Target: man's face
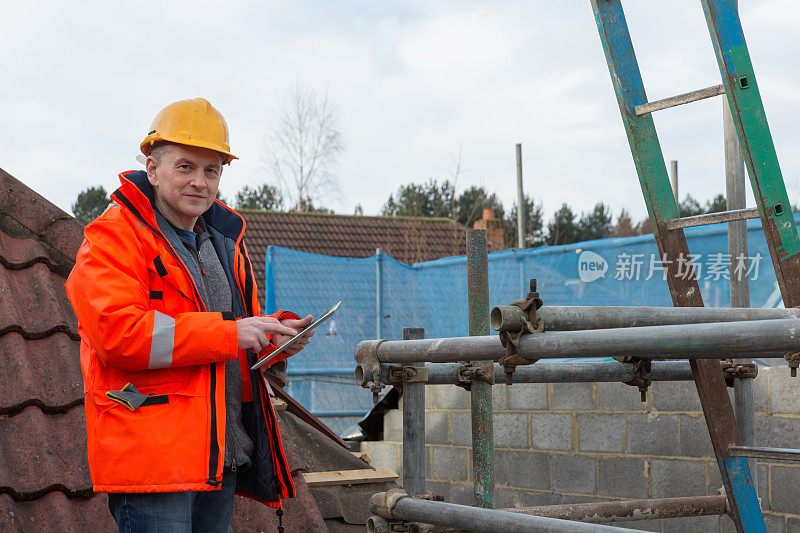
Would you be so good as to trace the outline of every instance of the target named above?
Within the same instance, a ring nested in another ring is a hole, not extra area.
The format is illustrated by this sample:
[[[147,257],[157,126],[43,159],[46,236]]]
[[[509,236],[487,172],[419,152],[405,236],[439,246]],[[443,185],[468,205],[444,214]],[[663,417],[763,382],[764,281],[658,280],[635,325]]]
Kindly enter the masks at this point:
[[[220,153],[209,149],[177,144],[173,144],[170,149],[163,152],[160,163],[152,156],[148,157],[146,163],[148,178],[154,188],[156,207],[169,221],[181,229],[192,230],[198,217],[206,211],[213,203],[218,190],[222,164]]]

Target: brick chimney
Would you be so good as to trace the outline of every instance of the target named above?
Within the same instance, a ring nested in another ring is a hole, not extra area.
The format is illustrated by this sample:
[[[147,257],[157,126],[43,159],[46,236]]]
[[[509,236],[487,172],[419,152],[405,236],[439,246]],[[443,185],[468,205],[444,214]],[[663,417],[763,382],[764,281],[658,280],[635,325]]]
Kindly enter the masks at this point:
[[[475,229],[485,229],[487,232],[487,239],[495,245],[497,250],[503,250],[507,248],[505,243],[503,221],[497,218],[493,209],[489,208],[485,208],[483,211],[483,218],[474,222],[473,227]]]

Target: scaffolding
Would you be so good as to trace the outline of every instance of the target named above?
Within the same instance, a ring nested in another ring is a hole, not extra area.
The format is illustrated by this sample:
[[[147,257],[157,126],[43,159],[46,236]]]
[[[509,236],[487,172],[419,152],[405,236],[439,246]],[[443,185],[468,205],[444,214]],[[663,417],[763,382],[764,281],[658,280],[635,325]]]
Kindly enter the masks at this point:
[[[385,384],[403,384],[403,459],[404,489],[373,495],[368,531],[388,533],[397,521],[412,531],[423,523],[473,531],[631,531],[599,524],[605,522],[728,514],[739,532],[761,532],[766,530],[756,491],[754,460],[800,460],[800,450],[755,447],[753,380],[758,370],[749,358],[787,357],[794,376],[800,347],[800,243],[741,28],[735,0],[701,0],[724,83],[657,102],[647,101],[620,0],[591,0],[637,172],[675,307],[544,307],[532,279],[527,298],[489,310],[486,235],[484,230],[467,231],[467,261],[469,337],[426,339],[421,328],[406,328],[403,341],[365,340],[356,347],[356,382],[377,395]],[[694,380],[722,479],[723,495],[495,510],[491,387],[495,384],[620,381],[639,388],[643,400],[651,382]],[[655,111],[722,94],[725,99],[727,213],[680,219],[651,115]],[[746,219],[760,216],[786,309],[749,309],[748,277],[731,276],[731,308],[704,308],[696,278],[676,272],[675,258],[683,257],[693,271],[683,228],[727,221],[730,260],[746,256]],[[450,383],[469,389],[472,419],[473,507],[437,501],[425,488],[425,385]],[[757,209],[744,209],[744,165],[748,167]],[[547,359],[613,357],[616,361],[553,362]],[[734,383],[736,415],[727,394],[726,380]],[[489,336],[491,324],[500,336]]]
[[[669,308],[645,307],[541,307],[533,322],[545,316],[548,331],[519,336],[514,355],[526,360],[508,360],[508,351],[498,336],[479,335],[458,338],[426,339],[422,328],[405,328],[403,341],[374,340],[360,342],[356,350],[356,382],[376,393],[386,384],[403,385],[403,490],[377,494],[370,503],[374,515],[367,526],[370,531],[390,532],[390,520],[429,524],[480,531],[633,531],[628,529],[598,526],[620,521],[731,514],[727,496],[706,496],[547,506],[494,510],[492,406],[491,389],[487,394],[474,385],[483,383],[488,387],[511,379],[512,383],[621,382],[644,387],[655,381],[689,381],[695,379],[689,359],[723,359],[731,355],[770,354],[778,358],[788,351],[800,351],[800,340],[791,331],[800,326],[799,309]],[[431,500],[426,488],[425,431],[425,386],[439,384],[466,386],[471,390],[473,437],[474,504],[475,508]],[[469,230],[468,271],[470,301],[484,301],[488,290],[484,230]],[[478,332],[482,321],[488,324],[491,316],[499,334],[520,330],[521,322],[531,323],[531,314],[519,315],[520,305],[494,307],[471,305],[470,320]],[[734,445],[728,450],[732,456],[799,460],[798,451]],[[737,380],[755,378],[755,365],[719,361],[720,373]],[[591,358],[611,356],[621,359],[613,361],[545,361],[549,358]],[[532,291],[527,300],[535,301],[539,296]]]

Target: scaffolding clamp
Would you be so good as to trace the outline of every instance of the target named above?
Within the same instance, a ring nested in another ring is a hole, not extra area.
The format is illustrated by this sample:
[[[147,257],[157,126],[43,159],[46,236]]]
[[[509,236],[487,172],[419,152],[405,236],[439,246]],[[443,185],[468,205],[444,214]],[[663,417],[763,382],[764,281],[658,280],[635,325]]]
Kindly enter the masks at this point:
[[[402,489],[396,488],[383,492],[374,494],[370,499],[370,510],[374,513],[385,518],[393,518],[393,511],[395,506],[400,499],[411,497]]]
[[[423,367],[392,365],[389,367],[388,382],[392,384],[398,384],[412,382],[428,382],[428,369]]]
[[[536,363],[537,359],[529,359],[519,356],[517,352],[522,335],[533,333],[539,333],[544,332],[544,322],[537,314],[537,310],[542,307],[543,303],[537,291],[537,281],[534,277],[530,281],[529,291],[525,299],[513,301],[507,306],[498,306],[493,309],[491,315],[492,324],[499,333],[500,340],[507,354],[499,360],[499,364],[503,366],[506,374],[506,384],[510,386],[513,382],[513,374],[516,366]],[[520,310],[513,309],[515,307]]]
[[[370,500],[370,510],[373,514],[367,521],[367,531],[374,533],[390,533],[394,531],[402,531],[410,533],[423,533],[443,530],[455,531],[449,528],[444,529],[424,523],[400,520],[393,516],[393,511],[397,503],[402,499],[412,497],[401,489],[391,489],[390,491],[374,494]],[[413,497],[415,499],[442,502],[444,498],[429,491]]]
[[[355,357],[357,364],[355,371],[355,381],[364,388],[369,388],[373,394],[373,403],[377,403],[379,394],[384,386],[381,382],[380,376],[381,368],[377,355],[378,347],[387,339],[378,339],[380,340],[363,341],[357,345],[356,350]]]
[[[645,359],[634,358],[629,362],[632,362],[634,366],[634,378],[624,383],[627,385],[636,387],[639,389],[641,402],[646,402],[646,394],[651,382],[647,377],[651,370],[651,360]]]
[[[494,385],[494,362],[489,362],[479,366],[474,366],[469,363],[465,363],[458,369],[457,376],[458,381],[456,385],[463,388],[468,391],[471,391],[471,386],[474,381],[480,381]]]
[[[797,377],[797,370],[800,363],[800,352],[792,352],[794,353],[789,353],[784,356],[789,365],[791,377]]]
[[[727,387],[733,387],[734,384],[733,379],[755,378],[758,372],[756,363],[736,363],[731,360],[724,360],[719,362],[724,375]]]

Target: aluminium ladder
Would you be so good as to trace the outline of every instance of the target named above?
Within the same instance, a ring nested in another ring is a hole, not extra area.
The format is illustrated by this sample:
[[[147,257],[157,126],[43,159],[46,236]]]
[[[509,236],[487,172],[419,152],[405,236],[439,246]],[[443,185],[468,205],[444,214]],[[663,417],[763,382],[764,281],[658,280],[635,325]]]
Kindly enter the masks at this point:
[[[658,248],[667,274],[667,282],[675,306],[704,306],[696,278],[677,274],[678,259],[684,260],[684,269],[690,257],[683,228],[713,223],[760,217],[785,307],[800,307],[800,242],[740,22],[735,0],[701,0],[723,83],[716,86],[654,102],[648,102],[620,0],[591,0],[617,99]],[[651,113],[655,111],[722,94],[726,95],[738,136],[756,202],[756,209],[740,209],[710,216],[680,218]],[[692,371],[729,503],[732,518],[738,532],[766,531],[755,488],[744,456],[768,458],[769,454],[759,454],[758,449],[743,447],[720,365],[716,360],[691,360]]]

